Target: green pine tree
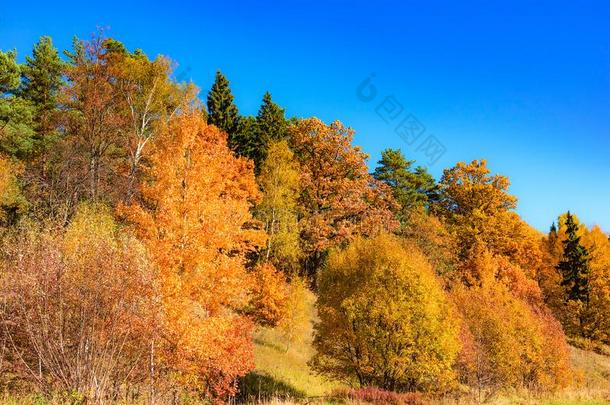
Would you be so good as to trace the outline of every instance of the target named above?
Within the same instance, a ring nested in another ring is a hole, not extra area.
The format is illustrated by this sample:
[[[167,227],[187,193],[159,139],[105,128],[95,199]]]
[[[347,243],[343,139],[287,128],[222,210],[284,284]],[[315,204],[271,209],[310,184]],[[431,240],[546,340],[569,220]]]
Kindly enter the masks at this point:
[[[57,104],[57,96],[61,87],[64,82],[62,76],[65,66],[64,62],[60,59],[58,51],[53,45],[51,38],[46,36],[40,38],[39,42],[33,48],[32,56],[27,56],[25,65],[22,68],[22,86],[19,94],[24,98],[34,103],[39,111],[49,111],[55,109]]]
[[[51,141],[55,139],[57,134],[53,120],[53,115],[57,112],[58,104],[58,95],[61,87],[64,83],[63,76],[65,64],[60,58],[59,53],[53,45],[51,38],[46,36],[40,38],[39,42],[33,48],[32,56],[26,57],[26,62],[22,69],[22,83],[19,92],[20,96],[32,104],[36,112],[34,120],[35,142],[40,149],[45,149]]]
[[[436,182],[423,166],[412,169],[414,161],[407,160],[400,150],[396,149],[387,149],[382,152],[382,156],[373,174],[376,179],[385,183],[392,189],[393,195],[399,205],[399,209],[395,214],[404,226],[408,218],[409,211],[417,207],[426,207],[438,198],[438,187]]]
[[[230,148],[239,156],[247,157],[252,160],[255,160],[256,153],[259,149],[259,139],[256,118],[252,116],[243,116],[238,118],[237,129],[233,135],[230,135],[228,140]]]
[[[240,156],[246,157],[254,161],[257,173],[265,160],[267,155],[267,151],[271,143],[285,139],[287,132],[288,122],[284,115],[284,110],[273,102],[270,92],[266,92],[263,98],[261,106],[256,117],[248,116],[239,117],[236,129],[234,133],[229,133],[229,145],[234,152]]]
[[[68,63],[71,65],[77,65],[78,63],[86,58],[84,45],[83,41],[78,38],[77,36],[73,36],[72,41],[72,45],[73,51],[64,50],[64,54],[68,59]]]
[[[216,71],[215,81],[210,90],[207,97],[208,123],[214,125],[227,133],[229,138],[229,144],[235,144],[233,138],[237,132],[239,121],[239,115],[237,107],[234,102],[234,98],[231,92],[227,78],[219,71]]]
[[[0,51],[0,95],[12,94],[18,87],[20,83],[20,67],[16,60],[16,50],[4,52]]]
[[[266,158],[268,149],[271,142],[280,141],[286,137],[287,129],[287,122],[284,110],[280,106],[273,102],[271,94],[267,91],[263,97],[262,103],[256,118],[256,132],[254,135],[256,139],[254,142],[255,146],[251,157],[255,162],[257,169]]]
[[[22,98],[18,95],[18,91],[21,81],[20,76],[21,72],[21,68],[16,60],[16,52],[12,51],[4,52],[0,51],[0,152],[16,158],[23,159],[32,151],[34,130],[33,129],[35,112],[30,102]]]
[[[257,116],[257,124],[259,129],[267,143],[270,141],[278,141],[285,138],[287,130],[287,122],[285,116],[285,111],[280,106],[273,102],[271,94],[267,91],[263,97],[262,103]]]
[[[566,228],[566,238],[563,242],[563,256],[557,268],[563,278],[561,285],[566,289],[567,301],[577,301],[587,305],[589,297],[589,285],[588,281],[589,275],[589,263],[590,259],[588,250],[580,243],[580,236],[578,236],[579,227],[570,212],[568,212],[566,218],[565,224]]]

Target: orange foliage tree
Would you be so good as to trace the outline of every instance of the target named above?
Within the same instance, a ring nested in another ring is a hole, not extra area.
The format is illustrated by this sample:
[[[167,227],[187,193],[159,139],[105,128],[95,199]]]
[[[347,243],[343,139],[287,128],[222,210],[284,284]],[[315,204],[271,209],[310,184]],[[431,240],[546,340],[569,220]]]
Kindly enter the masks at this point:
[[[138,171],[145,156],[147,146],[167,121],[182,110],[197,103],[196,98],[197,88],[192,84],[181,85],[171,80],[172,69],[171,60],[159,55],[156,59],[151,60],[140,51],[130,53],[124,50],[109,53],[106,58],[113,78],[113,85],[117,103],[126,119],[120,146],[124,150],[125,158],[127,165],[123,199],[129,201],[136,190]],[[105,40],[106,48],[116,44],[122,45],[114,40]]]
[[[62,89],[61,101],[70,112],[63,116],[63,125],[66,129],[66,144],[62,177],[67,177],[66,182],[71,181],[70,193],[86,193],[91,200],[98,200],[103,193],[112,191],[112,185],[115,175],[112,166],[117,146],[129,121],[127,115],[123,113],[119,98],[114,86],[116,79],[110,55],[112,54],[105,45],[105,39],[100,34],[89,41],[75,40],[73,53],[69,53],[70,63],[66,71],[68,85]]]
[[[393,231],[399,226],[390,209],[395,203],[387,186],[377,181],[369,175],[366,163],[368,156],[358,147],[352,145],[353,131],[337,121],[327,125],[316,117],[299,121],[289,129],[291,144],[301,168],[301,191],[298,201],[300,212],[300,227],[302,247],[305,257],[305,268],[310,275],[314,275],[323,262],[327,249],[348,242],[358,235],[372,235],[382,231]]]
[[[121,212],[136,225],[139,236],[149,249],[159,272],[164,312],[164,323],[158,332],[156,366],[159,372],[168,372],[175,376],[181,384],[204,395],[219,398],[235,392],[235,379],[253,368],[251,333],[252,321],[241,313],[250,302],[251,278],[245,267],[245,255],[265,243],[265,234],[253,225],[250,208],[259,197],[251,161],[234,156],[227,146],[226,135],[214,126],[207,125],[198,110],[175,118],[151,150],[151,164],[145,174],[149,179],[141,187],[142,203],[120,208]]]
[[[588,283],[589,287],[589,301],[587,307],[587,333],[592,339],[600,341],[606,344],[610,344],[610,241],[607,234],[603,232],[599,226],[594,226],[591,230],[586,233],[582,241],[591,253],[590,272]]]
[[[458,256],[457,273],[449,276],[454,298],[464,320],[463,346],[461,376],[465,382],[486,395],[494,394],[498,390],[511,387],[521,387],[540,390],[553,389],[566,384],[569,371],[567,344],[561,327],[545,304],[538,280],[547,276],[548,268],[543,261],[546,257],[542,235],[524,222],[513,210],[516,206],[516,198],[508,193],[509,181],[505,176],[492,175],[485,161],[474,161],[469,164],[461,163],[445,171],[440,183],[442,192],[440,202],[432,208],[445,220],[449,230],[456,238]]]

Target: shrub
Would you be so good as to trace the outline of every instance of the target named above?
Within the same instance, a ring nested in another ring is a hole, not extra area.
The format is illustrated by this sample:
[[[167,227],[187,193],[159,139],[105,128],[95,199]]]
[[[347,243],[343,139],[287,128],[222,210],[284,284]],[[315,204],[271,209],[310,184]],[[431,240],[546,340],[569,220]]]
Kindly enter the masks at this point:
[[[3,298],[0,308],[0,317],[3,327],[0,331],[0,341],[4,343],[2,359],[20,379],[31,382],[42,393],[71,392],[87,401],[102,402],[119,394],[119,390],[142,382],[148,378],[148,354],[151,331],[154,326],[155,292],[152,275],[143,247],[132,237],[120,235],[112,217],[107,212],[96,207],[85,206],[80,208],[67,230],[41,230],[25,225],[15,234],[5,240],[0,249],[0,294]]]
[[[449,303],[430,265],[417,248],[402,243],[395,236],[381,235],[371,239],[358,238],[344,250],[331,252],[328,264],[320,274],[318,307],[320,320],[315,327],[314,345],[317,351],[312,361],[313,368],[323,374],[362,386],[376,386],[390,391],[444,390],[455,379],[452,367],[458,351],[458,326]]]
[[[280,272],[270,263],[265,263],[255,266],[253,273],[253,286],[252,297],[248,311],[249,315],[260,325],[273,327],[278,325],[287,315],[288,310],[287,306],[288,288],[284,275]]]
[[[496,285],[468,288],[458,287],[453,292],[453,296],[461,311],[465,326],[462,333],[463,349],[460,356],[459,369],[462,382],[476,389],[480,397],[484,401],[504,388],[525,388],[539,391],[550,390],[566,385],[569,371],[567,347],[563,333],[559,324],[546,309],[533,307],[513,295],[501,284]]]

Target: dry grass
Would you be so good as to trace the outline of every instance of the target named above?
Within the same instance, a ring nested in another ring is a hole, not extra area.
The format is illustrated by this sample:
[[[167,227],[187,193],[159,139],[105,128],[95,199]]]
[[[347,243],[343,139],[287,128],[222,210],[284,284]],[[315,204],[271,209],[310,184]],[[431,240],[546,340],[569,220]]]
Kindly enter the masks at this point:
[[[278,329],[262,328],[255,333],[255,371],[246,377],[241,387],[243,392],[240,399],[255,402],[274,401],[264,403],[290,403],[307,399],[311,401],[326,395],[342,385],[314,374],[306,364],[315,352],[312,346],[313,323],[315,316],[315,298],[312,292],[308,292],[307,299],[309,315],[304,328],[307,336],[300,342],[289,342]]]
[[[257,378],[249,381],[260,383],[258,395],[250,395],[248,403],[268,404],[329,403],[323,397],[341,385],[312,374],[306,363],[313,354],[311,343],[311,323],[310,323],[308,339],[292,346],[284,339],[279,331],[271,329],[262,329],[257,333],[255,355]],[[528,405],[532,404],[553,405],[595,405],[610,404],[610,357],[593,352],[571,347],[571,356],[575,377],[574,385],[566,390],[542,398],[526,393],[502,396],[494,399],[492,403],[498,405]],[[473,404],[472,400],[464,397],[458,400],[446,398],[435,403],[462,405]],[[315,297],[310,296],[311,316],[313,321],[315,314],[313,304]]]

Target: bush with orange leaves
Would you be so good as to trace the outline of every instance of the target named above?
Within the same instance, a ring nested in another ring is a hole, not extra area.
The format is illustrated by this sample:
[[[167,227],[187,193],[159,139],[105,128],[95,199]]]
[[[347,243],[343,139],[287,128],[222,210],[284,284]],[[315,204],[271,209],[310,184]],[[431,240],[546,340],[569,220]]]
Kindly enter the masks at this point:
[[[0,249],[0,294],[2,301],[0,308],[0,353],[1,375],[6,378],[13,376],[20,382],[30,383],[40,392],[47,394],[75,393],[85,402],[98,403],[124,398],[130,394],[129,390],[148,380],[148,349],[156,311],[154,278],[143,246],[133,237],[120,231],[108,210],[95,206],[81,206],[66,230],[43,230],[24,224],[4,240]]]
[[[7,158],[0,155],[0,226],[13,220],[16,214],[24,212],[28,204],[22,194],[19,186],[18,177],[22,171],[21,165],[16,164]]]
[[[284,275],[280,272],[270,263],[263,263],[256,266],[253,272],[254,283],[252,294],[252,299],[248,311],[249,315],[260,325],[273,327],[278,325],[281,321],[287,317],[288,311],[287,303],[288,305],[289,288]]]
[[[147,247],[159,272],[164,322],[157,333],[154,366],[158,377],[169,376],[183,388],[205,397],[221,400],[236,392],[235,380],[253,368],[252,319],[246,315],[251,300],[252,278],[245,265],[246,255],[265,243],[266,237],[252,219],[250,208],[259,198],[252,162],[234,156],[227,146],[226,135],[215,127],[206,124],[200,112],[194,111],[174,118],[152,147],[149,168],[144,173],[147,179],[140,189],[142,200],[139,204],[119,208],[119,212],[134,224],[138,235]]]
[[[478,283],[469,287],[460,284],[453,287],[452,294],[463,320],[462,347],[458,369],[462,382],[474,388],[479,400],[484,402],[505,388],[523,388],[535,391],[551,391],[569,384],[570,369],[568,347],[561,326],[542,301],[542,294],[534,281],[527,278],[523,271],[503,257],[493,257],[487,250],[481,249],[475,258],[464,265],[472,268],[469,273],[477,275]]]

